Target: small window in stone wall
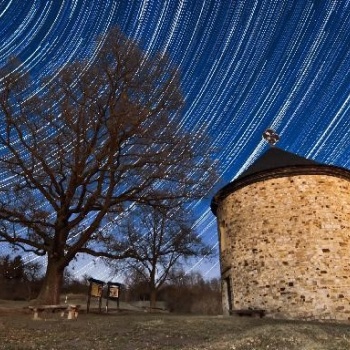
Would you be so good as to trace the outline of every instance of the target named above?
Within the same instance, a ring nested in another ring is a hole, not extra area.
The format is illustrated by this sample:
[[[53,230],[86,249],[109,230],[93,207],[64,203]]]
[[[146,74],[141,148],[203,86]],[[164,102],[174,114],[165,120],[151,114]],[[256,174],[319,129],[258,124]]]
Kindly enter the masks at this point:
[[[219,229],[220,239],[221,250],[225,250],[226,248],[226,227],[224,219],[223,221],[220,221]]]

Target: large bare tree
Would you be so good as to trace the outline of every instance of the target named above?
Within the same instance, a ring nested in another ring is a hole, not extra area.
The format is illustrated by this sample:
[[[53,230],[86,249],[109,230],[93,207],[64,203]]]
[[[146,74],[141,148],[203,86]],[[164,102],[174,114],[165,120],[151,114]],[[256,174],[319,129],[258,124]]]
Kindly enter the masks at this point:
[[[37,303],[58,303],[64,270],[79,253],[115,258],[131,257],[135,253],[129,249],[117,254],[110,250],[110,244],[115,244],[114,231],[104,228],[105,224],[135,202],[151,204],[164,199],[183,201],[197,198],[206,193],[211,184],[211,164],[206,154],[206,146],[183,129],[178,129],[183,103],[178,72],[163,55],[150,56],[143,53],[135,42],[128,39],[117,28],[97,43],[101,48],[97,57],[93,60],[68,64],[38,84],[20,70],[17,60],[12,60],[0,71],[0,114],[1,122],[0,145],[0,169],[1,175],[0,198],[0,241],[5,241],[26,251],[41,255],[47,255],[47,269]]]
[[[117,227],[119,232],[119,251],[129,247],[133,251],[133,255],[122,262],[122,266],[118,261],[117,266],[119,269],[123,266],[127,275],[134,275],[139,277],[147,285],[150,297],[150,306],[151,310],[156,307],[157,295],[159,290],[169,278],[176,268],[180,267],[182,262],[191,258],[198,257],[209,257],[212,255],[211,248],[204,242],[202,238],[193,228],[194,218],[183,206],[174,207],[168,204],[161,206],[155,206],[143,205],[139,206],[123,218]]]

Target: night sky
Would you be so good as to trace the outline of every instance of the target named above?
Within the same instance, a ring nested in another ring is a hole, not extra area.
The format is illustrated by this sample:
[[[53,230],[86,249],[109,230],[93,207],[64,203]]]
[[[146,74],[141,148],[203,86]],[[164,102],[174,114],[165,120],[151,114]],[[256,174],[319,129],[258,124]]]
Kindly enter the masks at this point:
[[[281,137],[277,147],[320,162],[350,168],[350,141],[348,133],[350,121],[350,0],[193,0],[105,0],[101,1],[85,0],[28,0],[0,1],[0,66],[13,54],[23,61],[22,69],[29,69],[34,77],[40,78],[70,61],[81,58],[93,60],[96,50],[93,39],[117,24],[125,34],[136,40],[147,53],[163,52],[169,55],[171,63],[180,67],[186,106],[181,127],[200,134],[205,133],[211,136],[212,144],[208,145],[208,151],[217,150],[219,180],[218,184],[223,185],[233,180],[270,146],[262,139],[262,132],[271,126]],[[198,202],[194,209],[199,215],[196,225],[197,230],[213,248],[217,249],[217,234],[215,218],[209,210],[210,197]],[[83,262],[76,270],[77,274],[88,273],[105,280],[108,272],[102,268],[95,269],[93,264]],[[209,269],[208,276],[218,274],[218,262],[215,258],[210,264],[199,261],[187,269]],[[0,182],[6,181],[0,174]]]

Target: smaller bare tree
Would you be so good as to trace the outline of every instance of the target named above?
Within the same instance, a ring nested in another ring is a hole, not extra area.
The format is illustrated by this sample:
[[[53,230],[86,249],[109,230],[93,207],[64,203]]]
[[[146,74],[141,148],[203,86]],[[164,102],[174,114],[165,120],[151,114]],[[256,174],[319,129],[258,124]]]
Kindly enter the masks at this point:
[[[183,207],[173,207],[168,205],[155,207],[146,205],[141,205],[132,211],[132,213],[123,219],[118,228],[122,243],[116,248],[125,250],[128,246],[134,253],[133,257],[129,258],[124,261],[126,273],[137,272],[147,284],[150,296],[150,309],[156,308],[157,297],[157,293],[167,280],[170,273],[174,268],[179,266],[183,260],[195,257],[209,257],[211,253],[210,247],[204,243],[202,239],[193,229],[193,220]],[[120,260],[118,264],[120,267]]]

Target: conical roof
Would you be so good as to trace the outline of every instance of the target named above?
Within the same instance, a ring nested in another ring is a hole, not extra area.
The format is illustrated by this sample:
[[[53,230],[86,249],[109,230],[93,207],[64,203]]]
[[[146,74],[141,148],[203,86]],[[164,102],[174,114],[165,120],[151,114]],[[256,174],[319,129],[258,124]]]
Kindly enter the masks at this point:
[[[297,166],[302,165],[314,165],[321,164],[316,162],[297,155],[283,150],[275,147],[271,147],[240,175],[237,179],[263,171],[270,170],[283,167]]]
[[[280,149],[275,147],[271,147],[246,170],[236,179],[219,190],[213,198],[211,204],[212,212],[216,215],[217,208],[220,202],[230,194],[239,189],[253,183],[269,179],[288,176],[299,175],[329,175],[344,178],[350,181],[350,171],[340,167],[322,164],[317,162]]]

